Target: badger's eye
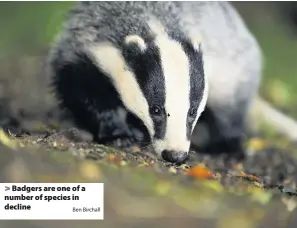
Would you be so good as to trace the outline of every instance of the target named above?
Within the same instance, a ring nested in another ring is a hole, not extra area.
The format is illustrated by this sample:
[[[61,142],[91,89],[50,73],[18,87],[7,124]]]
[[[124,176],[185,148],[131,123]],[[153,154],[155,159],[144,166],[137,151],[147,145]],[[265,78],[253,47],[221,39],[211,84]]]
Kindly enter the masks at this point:
[[[157,106],[153,106],[149,109],[151,109],[150,112],[154,115],[161,115],[161,108]]]
[[[190,110],[189,116],[193,117],[196,113],[196,108],[195,110],[194,108]]]

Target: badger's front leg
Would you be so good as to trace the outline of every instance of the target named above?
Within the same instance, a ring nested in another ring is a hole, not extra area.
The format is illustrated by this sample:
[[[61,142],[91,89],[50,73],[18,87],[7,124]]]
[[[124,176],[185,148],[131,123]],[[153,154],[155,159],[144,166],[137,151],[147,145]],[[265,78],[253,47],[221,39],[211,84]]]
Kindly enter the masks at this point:
[[[225,153],[240,159],[244,157],[243,136],[244,138],[244,126],[246,114],[247,105],[243,103],[233,107],[221,106],[207,107],[200,121],[205,124],[208,135],[207,139],[198,146],[201,151],[212,154],[220,154]],[[199,137],[199,130],[195,130],[193,137]],[[195,138],[194,141],[195,144]]]
[[[251,103],[258,91],[261,75],[261,55],[257,46],[250,45],[248,49],[240,49],[234,58],[224,58],[221,56],[211,55],[205,55],[205,73],[208,77],[209,89],[209,94],[206,109],[200,118],[193,134],[193,145],[200,147],[202,151],[212,153],[226,153],[235,155],[235,157],[242,158],[244,154],[243,138],[245,133],[245,128],[246,120]],[[201,131],[199,131],[199,123],[205,123],[208,135],[204,141],[199,140]]]
[[[249,80],[234,83],[233,86],[231,82],[228,88],[228,84],[221,82],[217,82],[210,90],[208,102],[205,110],[198,121],[206,126],[206,132],[208,136],[204,140],[197,143],[200,133],[198,124],[193,134],[193,145],[199,148],[203,152],[214,154],[220,154],[225,153],[241,160],[244,156],[244,147],[243,142],[245,131],[245,123],[250,105],[253,98],[256,93],[258,84],[256,80],[253,82],[251,77],[246,77]],[[248,87],[244,84],[251,85]]]

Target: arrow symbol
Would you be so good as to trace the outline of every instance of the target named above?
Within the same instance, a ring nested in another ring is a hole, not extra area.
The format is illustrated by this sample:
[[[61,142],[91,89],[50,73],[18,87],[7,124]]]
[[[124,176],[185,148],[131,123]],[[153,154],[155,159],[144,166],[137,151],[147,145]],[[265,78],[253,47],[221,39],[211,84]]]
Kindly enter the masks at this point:
[[[10,189],[10,187],[6,186],[5,187],[5,191],[11,190]]]

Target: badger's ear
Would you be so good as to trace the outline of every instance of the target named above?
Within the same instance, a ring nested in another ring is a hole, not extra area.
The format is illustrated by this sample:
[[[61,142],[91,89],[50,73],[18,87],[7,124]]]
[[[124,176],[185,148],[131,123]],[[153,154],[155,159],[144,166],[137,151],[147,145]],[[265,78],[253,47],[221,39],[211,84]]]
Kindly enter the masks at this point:
[[[136,35],[127,35],[124,42],[125,50],[133,53],[134,54],[141,54],[145,52],[147,47],[146,43],[145,42],[140,36]]]

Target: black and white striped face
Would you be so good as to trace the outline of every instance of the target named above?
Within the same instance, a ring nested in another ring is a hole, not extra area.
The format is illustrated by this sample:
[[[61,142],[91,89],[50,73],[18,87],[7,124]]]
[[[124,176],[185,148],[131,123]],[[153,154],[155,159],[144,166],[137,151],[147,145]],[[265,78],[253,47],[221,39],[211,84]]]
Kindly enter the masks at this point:
[[[186,159],[189,151],[191,134],[198,119],[205,107],[208,93],[206,81],[204,77],[202,57],[202,53],[199,46],[195,46],[190,42],[180,42],[170,39],[166,36],[157,37],[149,43],[145,43],[139,36],[128,36],[122,51],[107,43],[101,44],[91,49],[95,58],[99,65],[112,79],[117,89],[126,108],[140,118],[146,126],[151,137],[151,142],[155,152],[169,162],[181,162]]]

